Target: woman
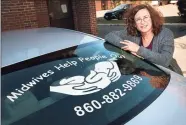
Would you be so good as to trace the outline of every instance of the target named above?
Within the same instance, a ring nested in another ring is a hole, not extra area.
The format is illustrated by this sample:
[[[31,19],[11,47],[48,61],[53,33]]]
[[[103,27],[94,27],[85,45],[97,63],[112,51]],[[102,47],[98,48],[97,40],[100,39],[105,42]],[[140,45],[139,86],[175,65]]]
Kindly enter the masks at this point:
[[[180,74],[182,74],[181,70],[180,69],[175,60],[173,60],[174,44],[174,37],[172,32],[168,29],[164,27],[163,28],[164,18],[160,15],[161,14],[149,5],[143,4],[141,5],[135,6],[135,7],[128,11],[126,15],[127,21],[127,25],[125,29],[121,31],[114,31],[110,33],[105,36],[105,40],[117,46],[118,46],[127,51],[130,51],[132,54],[140,56],[147,60],[165,67],[168,67]]]

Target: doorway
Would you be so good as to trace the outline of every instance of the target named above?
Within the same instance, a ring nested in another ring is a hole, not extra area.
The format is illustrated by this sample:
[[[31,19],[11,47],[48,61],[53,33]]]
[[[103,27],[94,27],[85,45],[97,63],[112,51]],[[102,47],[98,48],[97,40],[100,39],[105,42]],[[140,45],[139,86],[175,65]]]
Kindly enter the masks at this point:
[[[73,18],[72,5],[72,1],[70,0],[48,0],[48,7],[50,22],[50,26],[53,27],[65,28],[70,29],[74,29],[74,22]]]

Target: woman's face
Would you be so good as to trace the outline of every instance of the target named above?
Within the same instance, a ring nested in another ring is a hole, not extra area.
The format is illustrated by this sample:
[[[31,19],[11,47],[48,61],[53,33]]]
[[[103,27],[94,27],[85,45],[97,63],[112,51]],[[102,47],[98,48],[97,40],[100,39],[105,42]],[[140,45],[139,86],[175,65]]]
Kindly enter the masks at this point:
[[[138,30],[139,31],[142,33],[145,33],[152,30],[152,22],[149,11],[146,9],[143,9],[139,10],[136,14],[134,18],[136,26],[136,27]]]

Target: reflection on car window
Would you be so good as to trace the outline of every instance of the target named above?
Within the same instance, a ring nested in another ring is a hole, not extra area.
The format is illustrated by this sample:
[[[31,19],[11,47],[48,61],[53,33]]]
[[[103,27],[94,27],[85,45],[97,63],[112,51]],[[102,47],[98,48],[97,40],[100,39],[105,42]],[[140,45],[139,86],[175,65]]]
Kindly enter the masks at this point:
[[[118,58],[117,61],[116,61],[122,74],[126,74],[124,75],[131,74],[136,74],[148,77],[149,79],[150,77],[150,82],[152,85],[153,86],[157,88],[164,88],[166,87],[169,80],[169,78],[166,74],[156,67],[152,66],[152,64],[146,62],[141,60],[141,59],[127,53],[121,50],[119,51],[121,52],[117,52],[122,54],[125,53],[126,58]],[[116,48],[116,50],[113,49],[112,45],[108,44],[105,44],[105,48],[107,48],[111,50],[115,51],[119,48]],[[128,54],[128,58],[127,56]]]
[[[139,113],[151,103],[163,92],[169,81],[169,76],[155,66],[128,53],[118,48],[113,46],[108,43],[104,43],[100,41],[85,44],[58,51],[22,62],[2,69],[2,116],[2,124],[6,125],[12,123],[15,125],[26,124],[43,124],[47,125],[76,124],[86,125],[88,124],[97,125],[116,124],[120,121],[125,123]],[[101,117],[103,118],[100,120],[94,120]],[[71,117],[73,120],[66,119]]]

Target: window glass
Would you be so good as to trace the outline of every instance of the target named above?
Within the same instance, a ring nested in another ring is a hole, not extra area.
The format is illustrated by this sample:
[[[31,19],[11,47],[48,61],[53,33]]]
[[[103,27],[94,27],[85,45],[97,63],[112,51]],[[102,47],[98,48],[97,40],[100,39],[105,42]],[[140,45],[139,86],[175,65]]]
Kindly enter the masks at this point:
[[[85,44],[58,51],[9,66],[2,68],[2,84],[1,91],[2,119],[2,124],[5,125],[12,123],[14,125],[20,125],[24,124],[31,125],[37,124],[46,125],[76,124],[81,125],[95,125],[118,124],[118,122],[125,123],[134,117],[154,101],[163,91],[167,85],[170,79],[169,75],[150,63],[140,59],[108,43],[104,43],[100,41]]]

